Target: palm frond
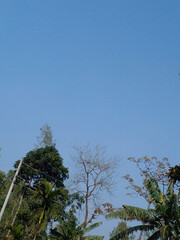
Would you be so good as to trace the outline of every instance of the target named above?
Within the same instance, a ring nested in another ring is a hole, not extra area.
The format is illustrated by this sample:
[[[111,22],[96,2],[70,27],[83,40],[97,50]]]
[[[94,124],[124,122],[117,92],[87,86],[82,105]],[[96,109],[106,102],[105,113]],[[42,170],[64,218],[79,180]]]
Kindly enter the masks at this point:
[[[154,211],[155,210],[151,209],[148,210],[137,207],[124,205],[123,206],[128,215],[132,217],[134,219],[138,221],[140,221],[144,223],[148,223],[153,221],[155,220]]]
[[[151,198],[152,203],[156,206],[156,204],[161,202],[162,200],[163,193],[161,191],[156,180],[154,179],[146,179],[144,182],[144,184]]]
[[[104,238],[104,236],[96,235],[89,235],[91,236],[86,236],[85,235],[84,240],[103,240]]]
[[[150,236],[147,240],[158,240],[160,236],[160,230],[157,231]]]
[[[97,227],[98,227],[103,223],[101,222],[98,222],[94,223],[88,226],[84,229],[84,233],[86,233]]]
[[[55,229],[51,229],[51,234],[53,234],[53,236],[60,237],[64,237],[64,235],[60,232]]]
[[[172,229],[170,225],[167,225],[163,226],[160,230],[160,234],[163,239],[168,239],[171,235],[172,237]]]
[[[155,220],[154,211],[155,210],[149,209],[151,210],[147,210],[140,208],[131,206],[123,205],[124,209],[114,212],[112,212],[106,215],[106,218],[119,218],[123,220],[135,220],[145,222],[143,223],[151,222]]]
[[[166,192],[166,196],[171,196],[174,192],[174,183],[175,182],[171,181]]]
[[[117,240],[122,239],[134,232],[143,230],[146,231],[154,229],[154,226],[152,225],[137,225],[139,226],[132,227],[127,229],[123,231],[122,231],[111,238],[109,239],[112,240]]]
[[[110,213],[105,216],[108,220],[108,218],[119,219],[117,218],[124,220],[130,220],[130,221],[135,219],[131,217],[133,216],[129,216],[129,214],[124,210],[126,209],[121,209],[123,210],[120,210],[113,212]]]

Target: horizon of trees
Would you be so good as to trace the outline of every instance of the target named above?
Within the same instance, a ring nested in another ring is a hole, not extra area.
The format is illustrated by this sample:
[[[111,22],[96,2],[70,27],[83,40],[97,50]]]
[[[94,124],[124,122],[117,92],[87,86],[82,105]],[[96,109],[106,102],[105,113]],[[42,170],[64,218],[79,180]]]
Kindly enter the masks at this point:
[[[139,230],[138,240],[167,239],[171,239],[178,240],[180,235],[180,204],[176,188],[180,179],[180,164],[172,168],[167,158],[160,161],[156,157],[151,158],[145,157],[137,159],[133,158],[128,159],[135,164],[142,180],[142,185],[137,185],[132,177],[128,174],[124,177],[129,183],[128,190],[130,190],[129,195],[135,194],[142,197],[148,202],[148,209],[141,209],[134,206],[128,206],[124,205],[115,210],[110,203],[100,201],[104,208],[103,210],[97,202],[97,197],[104,190],[110,191],[114,185],[114,179],[119,166],[117,158],[107,156],[105,148],[98,145],[94,146],[88,145],[80,146],[76,146],[73,158],[75,164],[76,174],[74,175],[69,172],[68,168],[63,165],[63,160],[57,149],[50,125],[45,125],[41,128],[40,136],[37,138],[38,142],[33,150],[29,151],[23,159],[23,163],[17,178],[9,201],[1,222],[0,223],[0,239],[49,240],[58,240],[56,239],[69,240],[100,240],[104,238],[103,234],[95,235],[90,235],[89,231],[97,227],[103,223],[95,221],[99,215],[105,215],[106,218],[118,218],[121,220],[116,228],[114,228],[110,234],[110,239],[115,240],[119,239],[130,240],[137,238],[133,233]],[[8,190],[16,170],[10,170],[7,174],[0,170],[0,209],[1,209]],[[138,220],[142,224],[130,228],[126,222],[130,220]],[[71,188],[67,188],[65,182],[69,177],[73,178]],[[13,168],[17,169],[19,161],[16,161]],[[83,217],[83,223],[79,219],[79,212]],[[94,205],[90,204],[93,199]]]

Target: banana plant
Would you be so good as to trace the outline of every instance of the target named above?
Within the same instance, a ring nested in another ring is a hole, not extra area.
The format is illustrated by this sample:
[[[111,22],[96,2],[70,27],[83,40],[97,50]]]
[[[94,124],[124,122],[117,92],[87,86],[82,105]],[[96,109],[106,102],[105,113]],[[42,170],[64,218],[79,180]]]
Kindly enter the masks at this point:
[[[180,209],[178,205],[177,195],[174,192],[174,183],[172,180],[169,184],[166,194],[163,194],[159,187],[157,182],[153,179],[148,179],[150,180],[145,180],[144,184],[150,196],[152,202],[155,208],[146,210],[138,207],[123,205],[123,209],[109,213],[105,218],[119,218],[123,220],[136,220],[141,222],[142,224],[129,228],[123,231],[118,233],[110,239],[113,240],[117,240],[122,239],[126,236],[134,232],[141,230],[146,231],[153,230],[151,236],[146,240],[155,240],[159,239],[168,240],[178,240],[180,235]]]

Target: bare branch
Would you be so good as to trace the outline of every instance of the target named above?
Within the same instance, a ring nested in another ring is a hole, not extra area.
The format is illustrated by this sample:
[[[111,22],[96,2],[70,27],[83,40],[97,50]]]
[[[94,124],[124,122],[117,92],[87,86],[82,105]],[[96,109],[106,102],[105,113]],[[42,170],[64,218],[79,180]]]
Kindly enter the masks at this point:
[[[117,158],[111,158],[107,156],[105,147],[103,146],[97,145],[93,148],[90,144],[83,146],[74,146],[75,153],[72,157],[75,169],[77,170],[74,175],[73,182],[76,184],[75,189],[79,191],[79,189],[84,190],[85,206],[85,211],[86,209],[84,224],[84,228],[94,217],[93,213],[91,217],[88,221],[89,207],[89,203],[91,200],[92,195],[94,200],[99,192],[106,190],[106,191],[110,192],[114,184],[114,179],[116,170],[118,170],[119,166],[119,162]]]

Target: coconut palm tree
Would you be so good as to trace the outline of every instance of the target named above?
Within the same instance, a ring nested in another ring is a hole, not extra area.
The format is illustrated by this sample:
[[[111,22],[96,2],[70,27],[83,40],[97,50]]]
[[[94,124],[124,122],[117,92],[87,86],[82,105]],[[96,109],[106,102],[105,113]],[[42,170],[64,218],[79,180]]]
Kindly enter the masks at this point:
[[[134,232],[140,230],[146,231],[153,230],[152,235],[146,240],[155,240],[159,239],[166,240],[178,240],[180,237],[180,208],[178,207],[176,194],[174,192],[174,183],[175,182],[171,181],[168,187],[166,194],[162,193],[157,183],[154,179],[145,180],[144,184],[151,198],[151,201],[155,208],[146,210],[141,208],[131,206],[123,205],[123,208],[119,210],[106,215],[106,218],[119,218],[123,220],[136,220],[142,222],[142,224],[137,226],[132,227],[120,232],[111,238],[111,240],[115,240],[122,239],[129,234]]]
[[[62,201],[58,201],[60,197],[64,198],[67,193],[68,192],[63,189],[59,188],[54,189],[54,183],[50,183],[45,180],[43,180],[41,186],[37,188],[35,192],[34,199],[38,200],[38,205],[34,210],[32,213],[31,225],[31,229],[34,233],[34,240],[35,240],[38,234],[44,231],[46,231],[48,224],[49,223],[51,219],[55,218],[55,216],[61,212],[62,212],[63,207],[62,206],[63,199]]]
[[[98,222],[90,225],[85,228],[83,228],[83,224],[77,226],[77,220],[73,213],[69,215],[70,216],[68,220],[63,220],[59,217],[57,217],[57,219],[59,223],[55,228],[51,230],[51,236],[56,236],[58,240],[101,240],[105,237],[104,236],[96,235],[86,235],[88,232],[102,224],[101,222]]]

